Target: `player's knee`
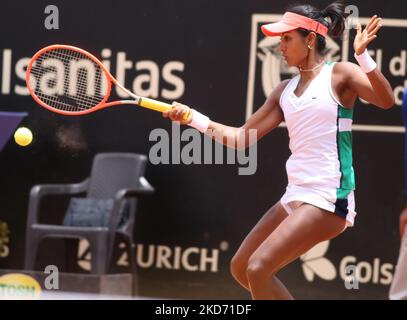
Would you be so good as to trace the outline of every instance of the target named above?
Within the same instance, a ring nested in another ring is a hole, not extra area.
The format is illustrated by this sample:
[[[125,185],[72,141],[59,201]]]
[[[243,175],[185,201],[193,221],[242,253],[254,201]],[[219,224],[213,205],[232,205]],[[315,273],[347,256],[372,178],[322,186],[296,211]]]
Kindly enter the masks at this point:
[[[246,276],[246,271],[247,261],[244,261],[240,256],[236,255],[232,258],[230,265],[230,271],[233,277],[236,279],[240,281]]]
[[[250,258],[248,264],[246,272],[247,277],[249,281],[250,282],[263,281],[273,274],[268,263],[261,258],[253,257],[254,258]]]

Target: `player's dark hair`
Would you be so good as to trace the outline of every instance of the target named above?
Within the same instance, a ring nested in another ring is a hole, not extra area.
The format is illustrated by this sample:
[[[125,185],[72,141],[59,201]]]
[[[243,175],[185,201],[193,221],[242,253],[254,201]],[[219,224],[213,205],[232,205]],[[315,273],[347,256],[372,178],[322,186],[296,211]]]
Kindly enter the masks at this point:
[[[298,14],[312,19],[319,22],[329,28],[328,35],[334,38],[339,38],[343,35],[345,28],[346,17],[349,15],[344,12],[345,8],[345,5],[343,1],[339,0],[334,2],[330,4],[324,9],[319,9],[312,5],[307,4],[299,5],[298,4],[290,6],[286,11]],[[326,39],[321,35],[317,33],[316,47],[318,54],[325,55],[328,51],[326,47]],[[311,31],[301,28],[297,31],[305,38]],[[329,20],[325,19],[328,18]]]

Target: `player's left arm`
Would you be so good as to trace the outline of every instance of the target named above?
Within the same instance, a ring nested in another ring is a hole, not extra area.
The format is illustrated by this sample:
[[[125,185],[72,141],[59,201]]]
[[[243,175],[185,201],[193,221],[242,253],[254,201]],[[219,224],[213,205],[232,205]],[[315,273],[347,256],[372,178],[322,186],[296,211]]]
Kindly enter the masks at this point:
[[[362,99],[378,107],[385,109],[391,108],[395,102],[394,94],[390,84],[378,68],[375,69],[369,73],[365,74],[358,65],[348,62],[344,62],[337,65],[338,70],[345,78],[345,82],[348,88],[355,92]]]
[[[362,99],[383,109],[389,109],[394,105],[395,101],[394,94],[390,84],[388,81],[377,67],[373,60],[368,56],[367,47],[373,40],[377,38],[377,33],[381,27],[381,18],[375,15],[371,19],[363,31],[359,22],[357,28],[357,32],[353,46],[360,66],[349,62],[341,63],[339,67],[343,76],[344,76],[347,87],[356,93]]]

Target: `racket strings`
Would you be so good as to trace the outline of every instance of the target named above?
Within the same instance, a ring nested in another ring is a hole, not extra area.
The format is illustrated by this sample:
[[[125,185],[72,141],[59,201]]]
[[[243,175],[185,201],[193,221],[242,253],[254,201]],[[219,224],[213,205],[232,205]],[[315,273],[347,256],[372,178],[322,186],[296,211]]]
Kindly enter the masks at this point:
[[[33,64],[30,73],[30,84],[33,91],[40,100],[49,106],[64,111],[71,112],[86,111],[96,106],[106,99],[108,94],[108,79],[102,68],[88,56],[80,52],[67,48],[58,48],[46,51],[39,56]]]

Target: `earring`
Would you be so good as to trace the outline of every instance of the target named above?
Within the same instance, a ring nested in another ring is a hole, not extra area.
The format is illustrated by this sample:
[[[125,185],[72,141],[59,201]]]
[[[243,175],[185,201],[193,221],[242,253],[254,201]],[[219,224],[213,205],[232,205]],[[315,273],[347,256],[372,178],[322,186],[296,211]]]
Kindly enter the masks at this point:
[[[312,48],[309,44],[308,47],[311,51],[313,48],[313,46]]]

